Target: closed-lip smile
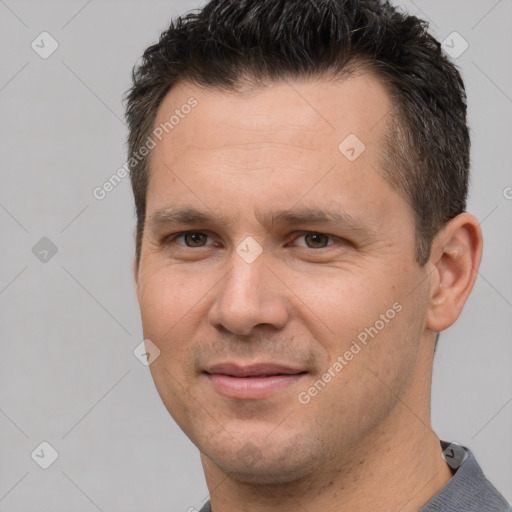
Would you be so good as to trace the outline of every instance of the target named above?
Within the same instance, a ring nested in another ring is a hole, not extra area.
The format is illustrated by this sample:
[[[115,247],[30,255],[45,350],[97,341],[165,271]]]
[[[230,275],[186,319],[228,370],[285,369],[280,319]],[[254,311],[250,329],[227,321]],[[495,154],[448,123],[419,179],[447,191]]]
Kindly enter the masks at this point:
[[[215,391],[220,394],[235,399],[259,399],[266,398],[295,383],[303,377],[308,372],[287,365],[265,362],[247,365],[227,362],[210,365],[204,371]]]

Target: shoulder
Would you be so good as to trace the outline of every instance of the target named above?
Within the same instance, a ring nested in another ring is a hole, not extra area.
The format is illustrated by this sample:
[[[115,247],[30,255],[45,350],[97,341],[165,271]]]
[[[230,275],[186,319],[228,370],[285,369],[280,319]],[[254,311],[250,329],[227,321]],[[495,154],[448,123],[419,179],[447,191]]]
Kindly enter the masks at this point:
[[[201,509],[199,512],[211,512],[210,501],[208,501]]]
[[[456,470],[451,480],[419,511],[421,512],[479,512],[483,510],[487,512],[512,512],[512,507],[491,483],[487,479],[472,453],[469,449],[454,443],[449,443],[442,441],[443,452],[448,464]],[[454,460],[457,466],[452,465],[450,458]]]

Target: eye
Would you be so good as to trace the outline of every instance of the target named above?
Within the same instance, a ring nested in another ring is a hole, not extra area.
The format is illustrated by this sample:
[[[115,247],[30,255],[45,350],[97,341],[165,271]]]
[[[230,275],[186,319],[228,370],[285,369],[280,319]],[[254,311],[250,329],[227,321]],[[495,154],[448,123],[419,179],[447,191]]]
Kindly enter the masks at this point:
[[[332,236],[326,234],[314,232],[305,232],[294,238],[292,242],[296,245],[312,249],[321,249],[334,244],[328,242],[331,241],[332,243]],[[295,243],[300,240],[304,241],[301,243]]]
[[[175,242],[179,245],[183,245],[187,247],[193,248],[197,248],[206,246],[212,244],[207,244],[208,239],[212,240],[208,235],[202,232],[192,231],[187,231],[189,232],[184,232],[173,235],[167,239],[168,243]],[[178,241],[182,239],[182,242]]]

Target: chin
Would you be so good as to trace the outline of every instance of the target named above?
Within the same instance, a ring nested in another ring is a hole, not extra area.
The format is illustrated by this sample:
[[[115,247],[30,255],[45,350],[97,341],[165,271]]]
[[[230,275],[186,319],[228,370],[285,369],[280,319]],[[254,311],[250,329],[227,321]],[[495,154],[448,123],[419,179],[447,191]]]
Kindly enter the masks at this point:
[[[241,483],[256,485],[266,486],[292,484],[296,483],[303,479],[306,479],[311,471],[309,467],[307,472],[304,466],[297,468],[292,468],[287,465],[285,467],[270,464],[260,465],[250,468],[230,463],[220,468],[225,474],[229,474],[230,478]]]
[[[225,474],[229,474],[230,478],[240,482],[255,485],[279,485],[295,483],[306,478],[315,471],[317,465],[313,456],[301,456],[296,446],[292,445],[280,453],[268,453],[249,442],[229,458],[224,454],[214,454],[208,457],[213,464]]]

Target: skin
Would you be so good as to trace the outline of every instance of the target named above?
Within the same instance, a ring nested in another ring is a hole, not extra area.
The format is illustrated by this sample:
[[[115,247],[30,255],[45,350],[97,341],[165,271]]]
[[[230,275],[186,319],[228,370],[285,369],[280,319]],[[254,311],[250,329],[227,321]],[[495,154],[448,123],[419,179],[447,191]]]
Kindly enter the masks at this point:
[[[140,265],[135,271],[144,335],[160,349],[160,355],[150,366],[155,385],[168,411],[200,451],[214,512],[311,510],[336,511],[418,511],[452,476],[430,422],[430,391],[435,335],[455,322],[474,284],[481,256],[482,238],[477,219],[465,213],[451,220],[435,238],[429,262],[421,268],[415,261],[414,215],[407,202],[380,176],[382,123],[392,103],[381,81],[369,74],[357,73],[342,81],[312,80],[274,83],[253,92],[227,93],[182,83],[171,90],[159,108],[155,126],[165,121],[193,95],[199,104],[152,151],[145,226]],[[221,395],[203,370],[212,364],[228,361],[244,364],[273,361],[302,369],[305,373],[286,387],[264,398],[240,399]],[[297,397],[315,384],[366,327],[372,326],[397,302],[402,309],[305,405]],[[270,222],[275,211],[299,208],[331,209],[359,219],[359,226],[302,220],[297,226]],[[163,212],[183,207],[193,208],[212,216],[212,221],[169,223]],[[355,161],[349,161],[337,147],[350,134],[356,134],[367,148]],[[241,257],[236,248],[250,235],[263,250],[251,264]],[[200,232],[186,237],[172,235],[185,231]]]

